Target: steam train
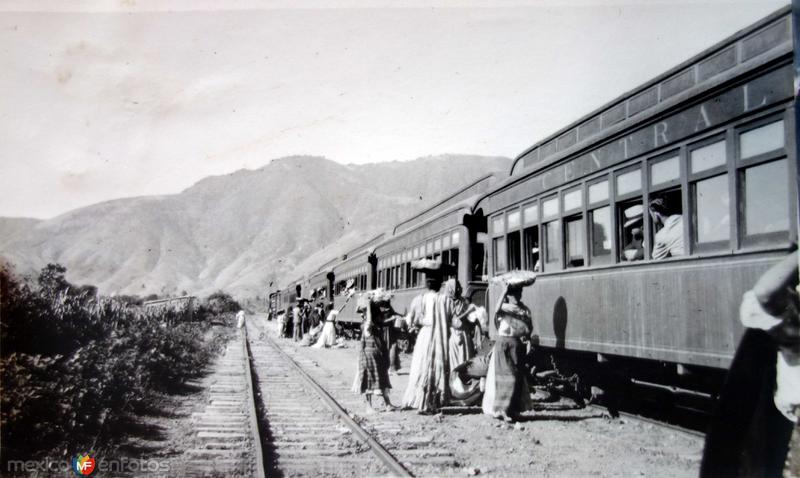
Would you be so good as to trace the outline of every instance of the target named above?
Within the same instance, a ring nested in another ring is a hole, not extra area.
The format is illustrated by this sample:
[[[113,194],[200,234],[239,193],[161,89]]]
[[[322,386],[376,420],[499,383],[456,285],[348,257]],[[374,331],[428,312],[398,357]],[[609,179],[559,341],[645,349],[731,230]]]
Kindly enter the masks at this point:
[[[516,157],[508,175],[489,174],[351,251],[324,264],[313,275],[284,282],[282,289],[270,293],[270,307],[277,310],[300,297],[331,300],[339,307],[349,280],[359,291],[380,287],[395,291],[394,308],[402,314],[425,284],[410,262],[427,256],[449,264],[473,303],[491,308],[499,293],[487,280],[494,275],[519,268],[538,272],[536,284],[524,291],[523,301],[531,308],[538,338],[537,368],[556,368],[564,375],[581,370],[584,389],[594,385],[593,378],[621,382],[637,391],[648,390],[690,403],[715,396],[743,331],[737,312],[742,295],[797,239],[797,166],[791,10],[785,7],[545,138]],[[668,205],[684,247],[663,259],[652,254],[659,225],[647,211],[655,198]],[[355,330],[360,321],[351,302],[338,317],[343,327]]]

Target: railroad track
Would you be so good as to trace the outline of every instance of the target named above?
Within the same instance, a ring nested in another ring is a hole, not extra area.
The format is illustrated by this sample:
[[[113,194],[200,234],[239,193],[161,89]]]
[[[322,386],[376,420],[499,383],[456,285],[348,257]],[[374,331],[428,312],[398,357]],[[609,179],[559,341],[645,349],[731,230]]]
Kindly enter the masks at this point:
[[[196,434],[197,446],[185,451],[183,477],[242,477],[265,478],[265,472],[254,390],[251,376],[247,346],[247,331],[240,328],[239,337],[228,344],[225,351],[216,364],[214,372],[209,378],[210,388],[208,402],[202,411],[193,414],[193,424]]]
[[[253,360],[253,370],[257,377],[262,407],[262,423],[267,439],[267,471],[270,476],[361,476],[378,475],[411,476],[405,467],[352,418],[344,408],[318,383],[268,337],[262,337],[257,341],[251,341],[250,348]]]
[[[705,433],[663,421],[632,413],[623,411],[616,412],[621,416],[633,420],[635,420],[660,427],[665,428],[695,437],[701,438],[705,438]],[[602,406],[594,404],[590,404],[586,406],[596,409],[605,413],[608,413],[607,409]]]

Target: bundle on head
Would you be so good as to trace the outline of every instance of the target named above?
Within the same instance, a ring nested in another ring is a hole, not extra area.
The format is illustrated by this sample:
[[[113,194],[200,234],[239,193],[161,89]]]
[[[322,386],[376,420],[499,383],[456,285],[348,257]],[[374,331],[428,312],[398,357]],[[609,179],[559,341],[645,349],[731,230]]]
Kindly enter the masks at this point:
[[[412,269],[424,271],[440,271],[442,267],[442,264],[440,260],[428,259],[419,259],[411,263]]]
[[[515,270],[493,277],[492,282],[501,284],[505,284],[509,287],[524,287],[532,285],[535,281],[537,274],[531,271]]]
[[[358,298],[357,311],[365,311],[370,303],[373,303],[377,305],[389,304],[393,297],[393,293],[382,288],[378,288],[364,293]]]

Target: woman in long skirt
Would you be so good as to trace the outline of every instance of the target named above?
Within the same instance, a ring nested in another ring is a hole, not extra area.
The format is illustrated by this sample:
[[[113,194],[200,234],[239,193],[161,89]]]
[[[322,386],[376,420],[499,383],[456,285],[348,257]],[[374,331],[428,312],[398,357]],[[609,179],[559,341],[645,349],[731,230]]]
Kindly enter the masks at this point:
[[[359,349],[357,373],[354,381],[353,390],[358,393],[363,394],[365,398],[368,412],[372,412],[372,395],[382,395],[387,410],[393,410],[395,406],[391,404],[388,391],[391,387],[389,376],[389,369],[388,350],[383,340],[383,324],[382,315],[376,303],[371,300],[360,309],[363,318],[362,327],[362,335]]]
[[[335,324],[338,313],[338,311],[333,309],[333,304],[329,303],[327,306],[327,314],[321,335],[317,341],[313,346],[315,348],[326,348],[335,345],[336,337]]]
[[[521,339],[530,336],[532,325],[530,310],[521,302],[522,287],[507,285],[495,315],[495,323],[497,327],[497,337],[490,360],[482,406],[484,413],[509,422],[513,421],[523,412],[532,409],[527,380],[527,373],[524,363],[527,348]]]
[[[473,345],[471,332],[472,324],[466,319],[474,309],[473,305],[469,304],[463,299],[461,286],[456,279],[449,279],[443,287],[444,293],[454,301],[453,314],[448,345],[449,369],[451,375],[456,367],[470,359],[475,355],[475,349]],[[450,384],[454,392],[461,394],[467,390],[467,386],[459,378],[451,376]]]
[[[426,284],[429,290],[413,299],[407,319],[410,327],[420,327],[415,345],[409,372],[409,379],[403,400],[403,407],[416,409],[420,413],[433,413],[450,400],[448,339],[453,307],[453,300],[445,294],[440,294],[438,290],[441,283],[438,268],[429,268],[426,272]]]

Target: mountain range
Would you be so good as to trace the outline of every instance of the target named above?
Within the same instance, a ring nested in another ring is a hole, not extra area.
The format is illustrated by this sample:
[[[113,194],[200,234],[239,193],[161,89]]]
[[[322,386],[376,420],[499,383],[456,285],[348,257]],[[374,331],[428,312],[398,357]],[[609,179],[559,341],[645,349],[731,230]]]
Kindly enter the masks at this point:
[[[309,273],[328,260],[364,242],[482,176],[495,171],[506,172],[511,164],[508,158],[465,155],[440,155],[411,160],[347,166],[321,157],[297,156],[274,159],[262,168],[206,178],[177,194],[116,199],[77,209],[50,219],[0,218],[0,256],[12,264],[16,273],[29,276],[51,261],[68,267],[67,279],[74,284],[93,284],[104,294],[171,295],[187,293],[200,296],[222,289],[240,298],[264,296],[268,284]]]

